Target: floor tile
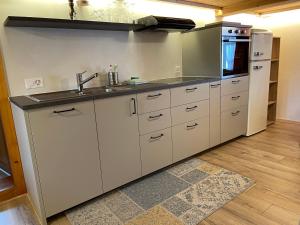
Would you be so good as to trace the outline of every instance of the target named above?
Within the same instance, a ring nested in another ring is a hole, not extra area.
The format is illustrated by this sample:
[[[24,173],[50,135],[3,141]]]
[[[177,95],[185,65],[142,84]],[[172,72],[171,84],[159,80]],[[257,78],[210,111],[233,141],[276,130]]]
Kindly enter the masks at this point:
[[[187,211],[192,208],[192,206],[186,202],[179,198],[175,196],[167,200],[163,203],[162,202],[162,206],[172,213],[176,216],[178,217]]]
[[[208,174],[205,172],[201,171],[197,169],[195,169],[187,173],[180,177],[184,180],[192,184],[193,184],[197,183],[206,178],[209,174]]]
[[[130,185],[121,190],[126,194],[136,203],[144,209],[148,209],[160,203],[190,186],[188,183],[164,171],[153,175]]]
[[[211,164],[206,162],[204,162],[202,163],[196,168],[202,171],[212,175],[213,174],[215,174],[221,171],[222,169],[222,168]]]
[[[184,223],[186,225],[198,225],[206,216],[206,214],[204,213],[196,207],[193,208],[185,213],[180,218]]]
[[[117,217],[103,204],[105,203],[95,200],[89,202],[85,205],[74,209],[67,212],[66,215],[67,217],[73,225],[121,225],[121,223]]]
[[[126,223],[126,225],[184,225],[180,220],[171,214],[166,211],[166,210],[159,206],[156,206],[154,207],[146,212],[146,213],[141,215]]]
[[[186,161],[176,165],[168,169],[167,171],[172,174],[179,177],[191,171],[201,165],[204,161],[201,160],[197,158],[193,158]]]
[[[144,211],[139,207],[128,197],[124,194],[120,192],[115,192],[105,199],[105,205],[119,218],[122,222],[126,222]]]

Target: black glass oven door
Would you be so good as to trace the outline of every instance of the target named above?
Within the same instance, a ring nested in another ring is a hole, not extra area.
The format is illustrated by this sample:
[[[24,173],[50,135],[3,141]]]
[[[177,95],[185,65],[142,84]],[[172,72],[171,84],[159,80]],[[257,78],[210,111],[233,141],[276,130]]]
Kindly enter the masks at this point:
[[[247,38],[243,37],[243,39],[239,39],[235,37],[223,37],[223,60],[222,64],[223,66],[223,76],[228,76],[248,73],[248,66],[249,46],[250,40]]]

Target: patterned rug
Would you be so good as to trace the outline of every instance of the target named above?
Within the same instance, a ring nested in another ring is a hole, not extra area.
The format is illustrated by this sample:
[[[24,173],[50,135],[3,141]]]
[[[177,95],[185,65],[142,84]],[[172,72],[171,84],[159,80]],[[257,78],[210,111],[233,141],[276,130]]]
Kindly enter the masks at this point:
[[[196,158],[194,158],[146,177],[110,193],[90,201],[66,212],[67,217],[73,225],[196,225],[225,204],[254,184],[254,181],[231,171],[218,167]]]

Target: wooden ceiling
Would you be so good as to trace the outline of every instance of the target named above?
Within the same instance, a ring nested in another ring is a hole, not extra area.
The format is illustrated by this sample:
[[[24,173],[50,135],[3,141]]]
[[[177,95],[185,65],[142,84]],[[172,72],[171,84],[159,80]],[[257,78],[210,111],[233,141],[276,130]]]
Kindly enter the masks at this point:
[[[242,12],[264,14],[283,11],[300,8],[300,0],[166,0],[169,1],[181,3],[197,5],[204,7],[213,8],[218,10],[220,15],[220,10],[222,10],[222,15],[225,16],[240,13]]]

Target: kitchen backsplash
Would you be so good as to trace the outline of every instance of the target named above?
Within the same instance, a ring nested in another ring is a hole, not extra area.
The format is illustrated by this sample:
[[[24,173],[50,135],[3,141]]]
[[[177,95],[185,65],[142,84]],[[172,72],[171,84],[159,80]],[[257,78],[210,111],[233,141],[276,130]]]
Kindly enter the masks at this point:
[[[133,76],[138,76],[146,80],[158,79],[177,76],[181,76],[181,37],[179,33],[165,33],[143,32],[136,33],[131,32],[80,30],[47,29],[37,28],[11,28],[0,26],[0,33],[1,49],[4,56],[6,72],[11,96],[71,89],[76,87],[75,73],[87,70],[88,74],[94,72],[100,72],[104,74],[110,64],[119,64],[120,80],[125,80]],[[76,6],[77,12],[77,19],[97,20],[117,22],[128,22],[133,19],[153,14],[161,16],[168,16],[192,18],[199,26],[214,21],[214,10],[165,2],[145,0],[132,1],[90,0],[90,5],[82,7]],[[2,24],[8,15],[17,16],[25,16],[67,18],[69,10],[67,0],[53,0],[49,1],[31,0],[0,0],[0,23]],[[25,90],[24,78],[43,77],[44,87],[35,89]],[[100,78],[88,85],[103,85],[104,76],[100,76]]]

